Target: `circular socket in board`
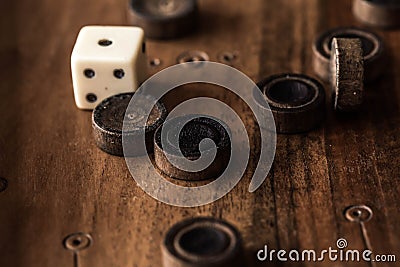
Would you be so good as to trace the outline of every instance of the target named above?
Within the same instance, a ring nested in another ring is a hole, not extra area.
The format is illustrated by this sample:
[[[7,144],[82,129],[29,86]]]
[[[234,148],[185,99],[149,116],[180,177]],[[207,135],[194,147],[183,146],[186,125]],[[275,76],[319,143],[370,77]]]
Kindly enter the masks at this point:
[[[71,234],[64,238],[63,243],[64,247],[68,250],[76,252],[79,251],[84,250],[88,248],[92,245],[93,240],[90,234],[80,233],[73,233],[75,234]]]
[[[358,223],[363,222],[367,222],[371,220],[373,216],[373,212],[371,208],[365,205],[358,205],[354,206],[347,207],[344,213],[346,219],[351,222],[355,222]]]
[[[204,61],[209,61],[209,57],[208,54],[202,51],[196,50],[192,50],[190,51],[186,51],[180,54],[177,58],[177,63],[179,64],[181,63],[196,62],[200,63]]]
[[[7,179],[0,177],[0,193],[6,190],[8,186],[8,182]]]

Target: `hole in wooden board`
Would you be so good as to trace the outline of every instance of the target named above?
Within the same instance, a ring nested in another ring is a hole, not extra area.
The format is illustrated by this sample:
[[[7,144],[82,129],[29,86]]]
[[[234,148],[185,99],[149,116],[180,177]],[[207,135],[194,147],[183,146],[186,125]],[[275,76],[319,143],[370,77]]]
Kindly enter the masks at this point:
[[[0,193],[6,190],[8,186],[8,181],[4,178],[0,177]]]
[[[83,233],[73,233],[75,234],[71,234],[64,238],[63,243],[65,249],[77,252],[88,248],[92,245],[93,241],[91,235]]]

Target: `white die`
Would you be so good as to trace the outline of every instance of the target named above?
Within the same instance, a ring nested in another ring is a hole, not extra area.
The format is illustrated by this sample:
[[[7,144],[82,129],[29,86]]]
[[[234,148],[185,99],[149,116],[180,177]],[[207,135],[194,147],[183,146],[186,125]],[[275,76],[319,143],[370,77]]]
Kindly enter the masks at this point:
[[[87,26],[82,28],[79,34],[71,56],[71,67],[75,101],[79,109],[94,109],[101,101],[110,96],[126,92],[135,92],[140,84],[147,78],[147,61],[145,53],[144,33],[142,29],[138,27],[112,26]]]

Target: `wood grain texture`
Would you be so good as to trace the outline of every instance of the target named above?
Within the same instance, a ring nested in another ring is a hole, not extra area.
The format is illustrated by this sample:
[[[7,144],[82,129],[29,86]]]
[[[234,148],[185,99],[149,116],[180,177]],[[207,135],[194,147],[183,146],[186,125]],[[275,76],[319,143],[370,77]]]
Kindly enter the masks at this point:
[[[221,90],[211,94],[239,110],[251,134],[252,154],[245,177],[231,193],[213,204],[197,208],[178,208],[159,203],[141,190],[129,174],[124,159],[105,154],[95,146],[91,131],[91,114],[77,109],[74,104],[69,59],[78,30],[86,24],[126,25],[125,1],[72,0],[68,1],[36,0],[0,1],[1,18],[0,67],[0,176],[8,179],[8,188],[0,194],[0,266],[10,267],[29,266],[73,266],[73,254],[62,247],[63,238],[74,232],[91,233],[94,245],[79,254],[80,266],[161,266],[160,241],[170,226],[182,219],[200,215],[209,215],[224,219],[237,226],[243,236],[247,254],[248,266],[371,266],[365,263],[258,263],[254,254],[266,244],[272,249],[324,249],[335,246],[337,238],[345,237],[352,249],[365,249],[359,225],[345,221],[343,214],[346,207],[358,204],[370,205],[374,213],[373,219],[365,225],[375,253],[393,253],[400,257],[400,183],[399,179],[400,169],[400,54],[400,31],[380,32],[386,43],[390,56],[383,79],[367,87],[366,102],[361,112],[351,117],[336,117],[331,110],[323,127],[306,135],[279,135],[275,162],[267,180],[255,194],[248,193],[247,188],[259,154],[259,141],[255,124],[251,114],[241,102]],[[223,51],[236,52],[238,56],[233,65],[256,81],[269,75],[284,72],[300,72],[314,76],[311,63],[312,41],[316,34],[332,27],[354,25],[356,21],[351,14],[351,0],[256,0],[242,1],[220,0],[200,0],[200,28],[197,33],[178,40],[148,43],[148,55],[162,59],[162,66],[151,69],[153,73],[176,62],[176,57],[184,51],[195,49],[206,51],[214,62]],[[185,98],[206,93],[200,88],[180,96]],[[398,266],[388,263],[381,266]]]

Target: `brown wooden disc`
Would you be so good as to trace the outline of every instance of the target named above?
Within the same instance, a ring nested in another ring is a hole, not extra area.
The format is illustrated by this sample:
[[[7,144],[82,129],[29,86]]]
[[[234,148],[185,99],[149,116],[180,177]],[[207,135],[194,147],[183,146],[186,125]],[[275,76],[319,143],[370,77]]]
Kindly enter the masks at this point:
[[[331,73],[332,77],[331,80],[332,86],[333,102],[335,110],[347,112],[350,111],[355,111],[359,109],[363,101],[364,91],[364,62],[362,44],[360,39],[334,38],[332,43],[331,66]]]
[[[396,0],[354,0],[353,5],[353,13],[357,19],[358,19],[363,23],[372,26],[387,28],[400,27],[400,1]]]
[[[172,178],[188,181],[198,181],[218,178],[223,173],[229,162],[231,149],[230,138],[225,126],[219,120],[201,116],[190,120],[183,126],[180,133],[176,131],[180,124],[183,124],[182,119],[185,117],[177,117],[166,121],[163,126],[158,128],[154,136],[154,153],[156,166],[165,174]],[[191,160],[197,160],[201,155],[199,148],[199,143],[205,138],[209,138],[216,144],[217,152],[214,161],[207,167],[203,170],[196,172],[191,172],[179,169],[174,164],[169,161],[167,155],[177,160],[182,159],[181,155],[176,152],[181,151],[184,158]],[[177,147],[169,140],[165,140],[169,147],[163,147],[162,140],[162,131],[167,131],[167,139],[172,135],[179,135],[179,147]]]
[[[131,143],[134,143],[136,136],[140,136],[142,130],[139,125],[145,124],[145,121],[138,121],[146,119],[140,111],[140,107],[129,109],[129,114],[125,114],[134,93],[123,93],[108,98],[103,101],[93,110],[92,119],[92,125],[94,138],[97,146],[109,154],[119,156],[124,156],[122,141],[124,119],[125,121],[127,130],[125,136],[129,138]],[[155,130],[163,123],[167,115],[167,111],[162,103],[158,102],[149,115],[145,126],[147,152],[153,152],[153,139]],[[127,156],[137,156],[145,154],[146,151],[134,151],[134,147],[133,147]]]
[[[197,15],[198,9],[196,0],[128,0],[128,17],[129,21],[132,25],[141,27],[144,29],[146,37],[154,39],[168,39],[180,37],[195,31],[197,20]]]

